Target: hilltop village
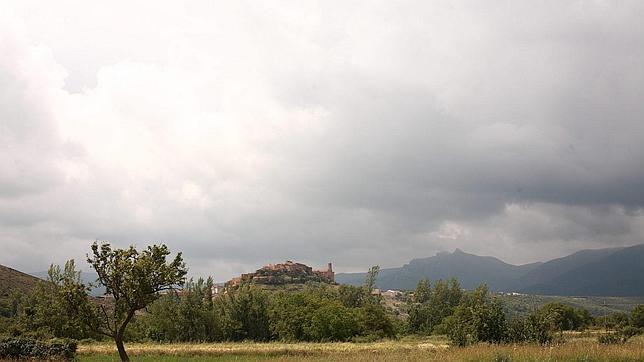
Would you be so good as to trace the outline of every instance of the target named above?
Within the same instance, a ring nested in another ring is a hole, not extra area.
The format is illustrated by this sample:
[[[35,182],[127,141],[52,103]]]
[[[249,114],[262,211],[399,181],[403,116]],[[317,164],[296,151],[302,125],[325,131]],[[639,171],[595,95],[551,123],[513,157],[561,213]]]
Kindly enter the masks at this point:
[[[285,263],[271,264],[265,266],[252,273],[246,273],[238,277],[232,279],[226,283],[226,287],[236,287],[242,284],[247,283],[270,285],[299,284],[303,284],[307,282],[322,282],[331,284],[335,284],[335,276],[332,267],[332,263],[328,263],[327,270],[314,270],[309,266],[291,261],[286,261]]]

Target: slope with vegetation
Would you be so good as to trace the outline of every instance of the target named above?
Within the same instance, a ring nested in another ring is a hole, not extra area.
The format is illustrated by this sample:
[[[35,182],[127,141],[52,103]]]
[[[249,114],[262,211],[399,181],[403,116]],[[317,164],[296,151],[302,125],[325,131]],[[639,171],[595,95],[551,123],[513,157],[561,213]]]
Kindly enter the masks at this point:
[[[41,279],[35,277],[8,267],[0,265],[0,299],[5,298],[11,295],[11,293],[16,292],[27,293],[34,289]]]

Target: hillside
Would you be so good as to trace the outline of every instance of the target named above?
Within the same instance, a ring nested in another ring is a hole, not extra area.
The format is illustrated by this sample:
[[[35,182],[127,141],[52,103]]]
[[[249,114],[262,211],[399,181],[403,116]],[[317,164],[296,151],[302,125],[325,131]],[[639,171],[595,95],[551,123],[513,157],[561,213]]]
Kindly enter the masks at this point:
[[[34,288],[41,279],[35,277],[8,267],[0,265],[0,298],[4,298],[10,295],[12,291],[29,292]]]
[[[544,265],[543,267],[533,272],[540,277],[536,282],[523,284],[522,292],[549,295],[622,296],[644,296],[644,244],[631,247],[618,249],[607,249],[601,250],[583,263],[575,263],[574,268],[566,267],[554,274],[547,269],[556,269],[554,265]],[[560,260],[557,265],[561,264]]]
[[[586,264],[593,262],[622,249],[618,248],[608,248],[606,249],[582,250],[567,256],[551,260],[543,263],[538,267],[516,280],[513,289],[524,289],[528,286],[532,287],[544,284],[576,269]]]
[[[565,296],[610,296],[633,297],[644,296],[644,244],[631,247],[583,250],[567,256],[542,263],[522,265],[512,265],[493,257],[472,255],[457,249],[454,253],[443,252],[429,258],[415,259],[400,268],[383,269],[378,277],[377,286],[382,289],[413,289],[421,278],[427,278],[431,280],[453,278],[459,279],[463,287],[469,289],[485,282],[493,291],[516,292],[535,294]],[[364,281],[365,273],[340,273],[336,275],[336,282],[357,285]]]

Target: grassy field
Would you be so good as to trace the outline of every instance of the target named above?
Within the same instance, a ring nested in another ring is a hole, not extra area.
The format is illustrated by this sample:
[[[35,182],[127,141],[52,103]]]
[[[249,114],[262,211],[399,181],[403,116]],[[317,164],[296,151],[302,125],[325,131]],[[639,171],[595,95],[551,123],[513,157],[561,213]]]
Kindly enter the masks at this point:
[[[644,336],[637,337],[622,345],[601,345],[597,343],[595,336],[583,335],[568,335],[566,343],[560,345],[546,347],[534,345],[505,345],[501,346],[482,344],[463,348],[449,347],[443,338],[437,337],[420,339],[409,338],[398,341],[387,341],[371,343],[236,343],[196,344],[130,344],[126,346],[133,361],[302,361],[410,361],[425,360],[448,361],[644,361]],[[118,361],[113,345],[102,344],[79,345],[78,355],[80,361]]]

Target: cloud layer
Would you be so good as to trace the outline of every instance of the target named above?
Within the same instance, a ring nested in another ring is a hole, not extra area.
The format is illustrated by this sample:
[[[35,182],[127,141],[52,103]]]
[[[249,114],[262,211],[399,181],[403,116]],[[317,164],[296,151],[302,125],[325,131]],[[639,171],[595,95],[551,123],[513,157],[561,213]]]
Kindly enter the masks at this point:
[[[644,167],[640,161],[644,151],[644,5],[639,2],[559,2],[492,4],[473,2],[306,2],[269,4],[252,2],[180,4],[112,2],[99,7],[81,2],[48,4],[24,2],[1,4],[0,31],[0,262],[32,272],[69,257],[82,258],[92,240],[108,240],[120,245],[161,241],[183,251],[194,275],[214,274],[219,281],[269,262],[294,259],[320,266],[332,260],[341,271],[362,270],[373,264],[398,265],[410,259],[457,247],[473,252],[494,255],[511,262],[529,262],[584,248],[635,244],[644,238]]]

